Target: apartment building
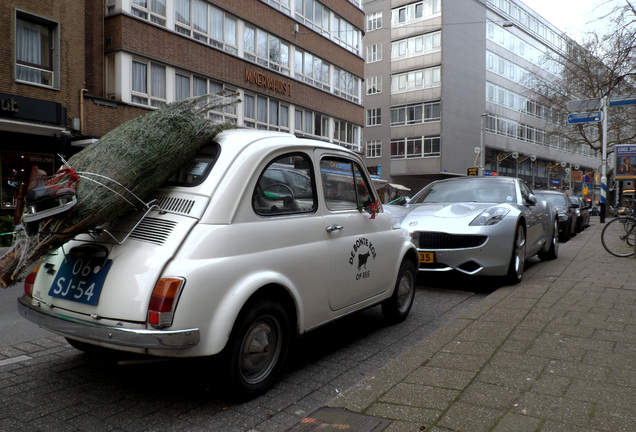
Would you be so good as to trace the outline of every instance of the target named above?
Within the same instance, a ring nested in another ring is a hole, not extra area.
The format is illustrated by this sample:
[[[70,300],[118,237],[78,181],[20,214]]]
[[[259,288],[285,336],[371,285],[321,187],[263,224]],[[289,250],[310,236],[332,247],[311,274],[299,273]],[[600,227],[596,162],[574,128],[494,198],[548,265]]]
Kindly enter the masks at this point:
[[[482,160],[486,175],[506,175],[523,177],[532,187],[568,189],[580,193],[590,186],[584,179],[599,168],[600,154],[588,148],[570,146],[564,141],[548,135],[557,123],[566,121],[566,113],[554,112],[534,99],[527,78],[533,73],[548,76],[557,73],[552,63],[545,61],[544,52],[563,50],[567,44],[559,30],[518,0],[367,0],[362,4],[366,16],[365,53],[365,127],[363,136],[367,166],[392,184],[409,188],[412,194],[433,180],[454,176],[474,175]]]
[[[128,120],[179,99],[222,91],[238,93],[241,103],[210,114],[214,119],[236,123],[240,127],[279,130],[335,143],[362,152],[364,60],[361,53],[365,19],[360,0],[109,0],[96,2],[16,0],[0,5],[0,33],[6,42],[0,54],[7,61],[0,63],[0,155],[2,159],[2,195],[4,212],[13,211],[18,187],[27,180],[30,167],[35,164],[50,174],[54,173],[62,159],[95,142],[99,137]]]

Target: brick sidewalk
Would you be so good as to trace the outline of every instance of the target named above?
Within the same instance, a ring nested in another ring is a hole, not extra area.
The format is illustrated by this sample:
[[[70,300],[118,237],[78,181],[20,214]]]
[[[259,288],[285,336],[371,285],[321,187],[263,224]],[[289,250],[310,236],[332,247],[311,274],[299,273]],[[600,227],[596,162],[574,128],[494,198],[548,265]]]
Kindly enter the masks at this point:
[[[561,246],[557,260],[527,268],[522,285],[500,288],[466,314],[415,347],[409,352],[331,402],[328,406],[344,408],[354,412],[393,420],[385,431],[596,431],[636,431],[636,260],[632,258],[615,258],[603,249],[600,239],[603,226],[596,217],[591,227]]]

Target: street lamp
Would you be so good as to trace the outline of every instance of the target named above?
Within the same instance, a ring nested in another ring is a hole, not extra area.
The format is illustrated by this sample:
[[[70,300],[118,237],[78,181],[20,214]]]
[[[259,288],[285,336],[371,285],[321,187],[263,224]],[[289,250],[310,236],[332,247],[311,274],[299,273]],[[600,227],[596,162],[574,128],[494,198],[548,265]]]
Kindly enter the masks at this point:
[[[479,165],[479,171],[478,176],[485,176],[485,144],[484,140],[485,124],[485,119],[488,113],[482,113],[481,116],[481,128],[480,139],[479,156],[480,160]]]

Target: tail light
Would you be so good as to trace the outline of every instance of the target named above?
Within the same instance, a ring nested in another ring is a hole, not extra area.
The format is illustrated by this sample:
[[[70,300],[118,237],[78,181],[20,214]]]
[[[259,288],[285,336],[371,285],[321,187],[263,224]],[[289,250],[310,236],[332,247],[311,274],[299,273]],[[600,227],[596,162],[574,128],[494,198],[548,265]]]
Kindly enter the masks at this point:
[[[185,280],[181,278],[162,278],[157,283],[154,289],[150,302],[148,310],[148,323],[157,328],[164,328],[172,325],[173,318],[179,295],[184,284]]]
[[[39,269],[39,266],[34,270],[25,278],[24,285],[24,293],[28,295],[32,295],[34,283]]]

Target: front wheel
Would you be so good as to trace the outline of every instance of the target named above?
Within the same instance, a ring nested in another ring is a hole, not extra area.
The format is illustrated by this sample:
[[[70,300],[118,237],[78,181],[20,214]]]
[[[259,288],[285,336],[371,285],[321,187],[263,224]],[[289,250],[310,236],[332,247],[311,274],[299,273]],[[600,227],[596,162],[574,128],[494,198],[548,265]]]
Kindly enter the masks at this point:
[[[513,284],[517,284],[522,280],[525,263],[526,243],[525,228],[520,224],[516,230],[513,244],[511,260],[506,278],[508,283]]]
[[[404,321],[408,315],[413,305],[416,287],[416,271],[413,262],[406,260],[401,264],[394,290],[390,298],[384,301],[381,306],[383,314],[386,320],[392,323],[398,323]]]
[[[555,218],[553,225],[553,231],[551,240],[549,246],[548,250],[544,252],[540,252],[538,255],[541,260],[555,260],[558,256],[559,240],[558,227],[558,223]]]
[[[232,333],[225,351],[225,364],[229,372],[230,387],[233,394],[242,398],[252,398],[267,391],[275,382],[283,367],[290,346],[290,327],[288,313],[282,305],[267,299],[262,299],[248,303],[242,312]]]
[[[611,254],[618,257],[628,257],[634,255],[634,243],[636,234],[636,230],[634,226],[634,220],[626,218],[618,218],[612,220],[606,224],[602,231],[601,238],[603,247]]]

